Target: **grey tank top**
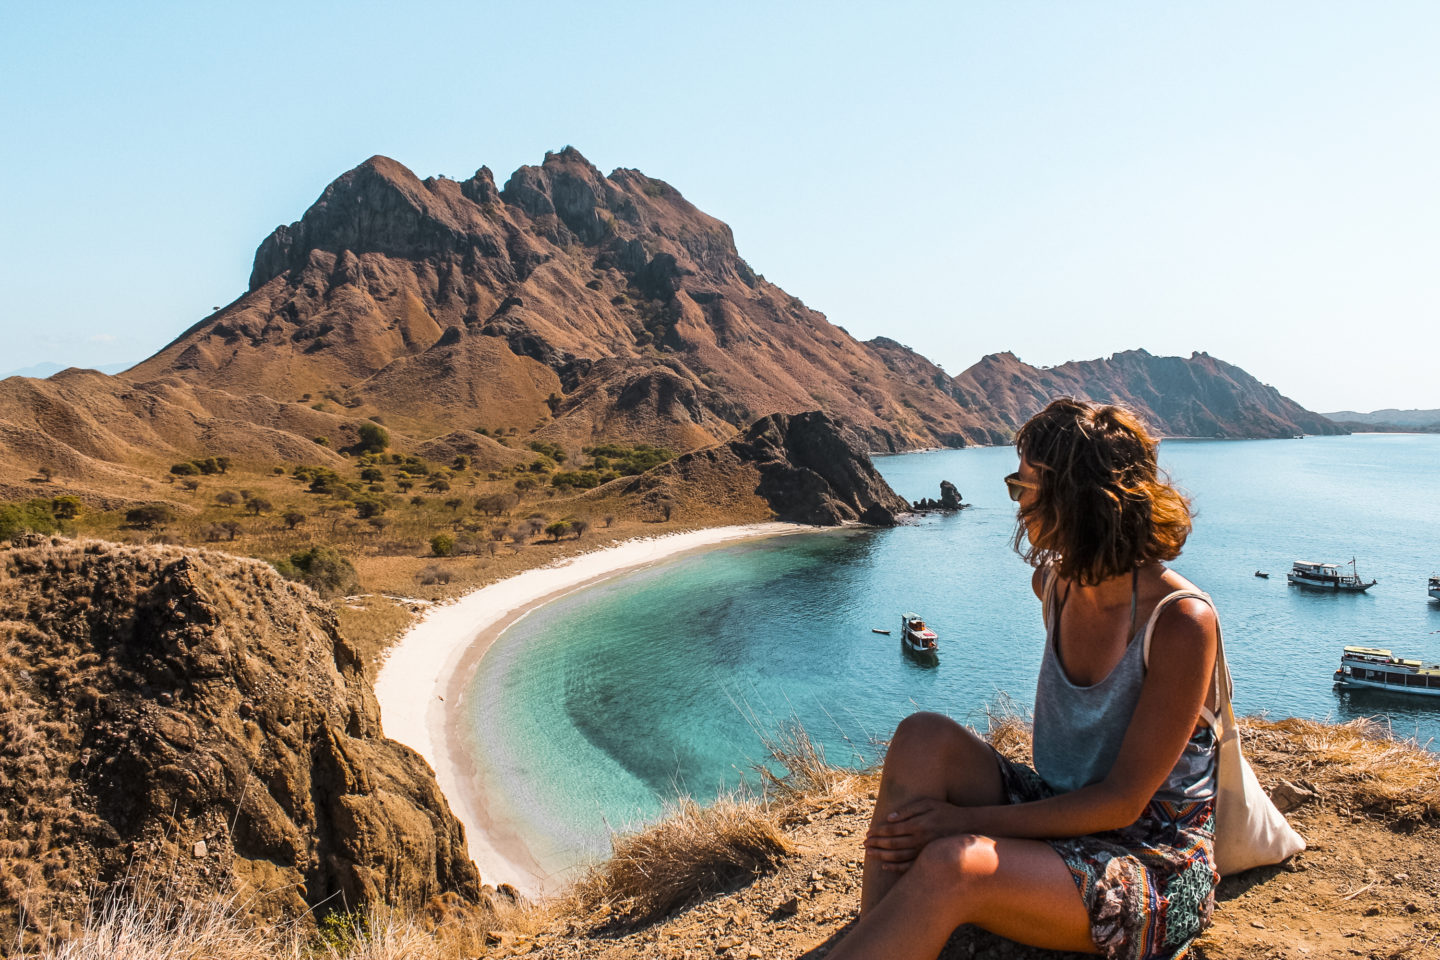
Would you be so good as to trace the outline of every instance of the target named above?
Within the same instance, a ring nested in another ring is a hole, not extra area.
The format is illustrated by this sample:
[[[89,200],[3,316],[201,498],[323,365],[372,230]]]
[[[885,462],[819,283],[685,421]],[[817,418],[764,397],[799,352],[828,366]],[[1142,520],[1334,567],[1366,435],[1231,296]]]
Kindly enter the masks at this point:
[[[1145,674],[1143,635],[1147,626],[1142,622],[1132,636],[1121,660],[1105,678],[1089,686],[1074,685],[1066,676],[1057,652],[1057,638],[1061,604],[1049,603],[1045,647],[1036,690],[1033,730],[1034,768],[1044,781],[1058,791],[1068,792],[1103,780],[1114,764],[1139,698]],[[1214,732],[1206,725],[1193,734],[1177,762],[1153,799],[1171,802],[1191,802],[1213,797],[1217,788]],[[1053,576],[1045,589],[1053,592]]]

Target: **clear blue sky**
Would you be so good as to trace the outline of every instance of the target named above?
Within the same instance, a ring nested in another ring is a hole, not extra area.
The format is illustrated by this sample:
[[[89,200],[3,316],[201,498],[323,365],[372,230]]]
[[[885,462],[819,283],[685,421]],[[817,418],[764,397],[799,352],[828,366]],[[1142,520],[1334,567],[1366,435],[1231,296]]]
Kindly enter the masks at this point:
[[[0,0],[0,372],[42,361],[87,365],[139,360],[245,288],[255,247],[276,225],[296,220],[330,180],[377,152],[422,175],[466,176],[485,163],[502,182],[514,168],[571,143],[604,171],[627,165],[672,183],[702,209],[728,222],[751,266],[860,338],[888,334],[958,372],[986,353],[1008,350],[1039,366],[1142,347],[1158,354],[1208,353],[1237,364],[1314,410],[1440,407],[1440,333],[1440,5],[1429,3],[938,2],[873,4],[457,3],[39,4]]]

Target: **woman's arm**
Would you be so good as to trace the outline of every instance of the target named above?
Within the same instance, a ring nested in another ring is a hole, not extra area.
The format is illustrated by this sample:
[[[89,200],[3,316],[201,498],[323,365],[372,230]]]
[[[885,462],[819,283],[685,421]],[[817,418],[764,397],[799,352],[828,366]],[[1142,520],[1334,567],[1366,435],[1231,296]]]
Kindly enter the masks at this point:
[[[1104,780],[1069,793],[1029,803],[978,807],[961,807],[931,799],[918,799],[892,812],[887,823],[873,828],[865,844],[879,851],[882,859],[898,865],[906,865],[931,838],[962,833],[1018,838],[1052,838],[1087,835],[1124,827],[1137,819],[1175,765],[1194,730],[1211,684],[1217,641],[1217,623],[1213,609],[1202,601],[1187,597],[1168,606],[1155,625],[1146,679],[1114,765]]]

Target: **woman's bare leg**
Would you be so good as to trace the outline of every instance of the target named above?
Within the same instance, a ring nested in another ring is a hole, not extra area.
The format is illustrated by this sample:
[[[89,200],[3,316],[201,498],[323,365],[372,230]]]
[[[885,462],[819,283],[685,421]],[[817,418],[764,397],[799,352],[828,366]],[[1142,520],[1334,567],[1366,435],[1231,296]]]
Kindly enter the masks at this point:
[[[1054,849],[1042,841],[1003,839],[964,835],[942,838],[927,845],[909,870],[900,875],[889,895],[863,913],[855,928],[829,953],[829,960],[880,958],[891,960],[934,960],[955,928],[967,922],[1019,942],[1050,949],[1097,953],[1090,933],[1089,919],[1069,869]]]
[[[923,796],[962,806],[994,805],[1006,802],[1003,786],[993,751],[978,736],[948,717],[935,713],[917,713],[900,722],[886,755],[872,824],[884,823],[888,814],[906,802]],[[902,876],[900,872],[884,869],[874,850],[867,850],[864,862],[861,904],[862,915],[873,909]]]

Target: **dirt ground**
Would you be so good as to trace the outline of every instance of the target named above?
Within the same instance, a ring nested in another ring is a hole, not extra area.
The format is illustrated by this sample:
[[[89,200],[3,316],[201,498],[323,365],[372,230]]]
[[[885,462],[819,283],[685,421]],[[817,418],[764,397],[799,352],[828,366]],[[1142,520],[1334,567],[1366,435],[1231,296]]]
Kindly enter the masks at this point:
[[[1440,835],[1433,819],[1379,811],[1365,801],[1363,788],[1323,784],[1319,777],[1307,781],[1318,793],[1287,815],[1307,840],[1308,849],[1284,865],[1256,869],[1221,882],[1212,927],[1196,941],[1192,956],[1212,960],[1308,960],[1355,957],[1382,960],[1440,957]],[[564,918],[547,932],[526,937],[500,932],[484,957],[529,955],[566,960],[619,960],[623,958],[803,958],[821,958],[855,920],[860,890],[862,848],[876,783],[873,775],[857,779],[848,790],[809,800],[786,830],[796,852],[774,871],[650,925],[628,930],[611,929],[604,914]],[[960,928],[941,955],[944,960],[1034,960],[1078,956],[1031,949],[970,928]],[[1298,769],[1297,756],[1259,750],[1250,757],[1264,783]]]

